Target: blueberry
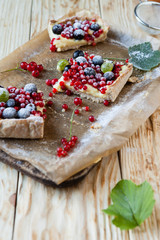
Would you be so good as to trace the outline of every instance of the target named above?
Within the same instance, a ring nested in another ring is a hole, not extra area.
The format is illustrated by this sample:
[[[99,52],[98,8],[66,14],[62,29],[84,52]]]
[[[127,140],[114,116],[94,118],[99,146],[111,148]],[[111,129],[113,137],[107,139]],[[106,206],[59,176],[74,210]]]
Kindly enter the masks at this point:
[[[25,108],[21,108],[18,112],[18,117],[22,119],[25,119],[29,117],[30,115],[30,111],[29,110]]]
[[[110,71],[104,73],[104,78],[105,76],[106,80],[110,80],[114,78],[114,73]]]
[[[5,109],[4,110],[2,114],[3,118],[5,119],[9,119],[16,118],[17,114],[16,110],[12,107],[9,107]]]
[[[95,56],[92,60],[93,64],[96,65],[102,65],[104,61],[102,57],[99,55]]]
[[[83,63],[87,62],[86,58],[81,56],[80,56],[75,59],[77,63]]]
[[[37,92],[37,88],[35,84],[31,83],[27,84],[26,84],[24,88],[24,92],[25,91],[30,93]]]
[[[0,88],[4,88],[4,87],[0,85]]]
[[[85,34],[83,30],[79,29],[77,30],[75,30],[73,34],[73,37],[77,40],[82,40],[83,39]]]
[[[73,57],[74,59],[80,56],[84,56],[84,52],[81,50],[77,50],[73,53]]]
[[[30,103],[26,105],[25,109],[29,110],[30,112],[35,110],[36,108],[34,104],[32,103]]]
[[[61,34],[61,33],[63,29],[61,25],[59,24],[57,24],[53,26],[52,30],[54,34],[59,34],[57,35]]]
[[[71,65],[66,65],[64,69],[64,71],[68,71],[71,67]]]
[[[14,107],[15,105],[15,100],[13,99],[9,99],[6,103],[7,107]]]
[[[94,31],[98,31],[100,29],[100,25],[97,23],[92,23],[90,27],[90,29]]]
[[[84,69],[85,76],[86,75],[92,76],[91,75],[95,76],[96,73],[94,69],[90,67],[88,67]]]
[[[76,28],[80,29],[81,27],[81,23],[79,22],[77,22],[73,24],[73,28],[76,29]]]

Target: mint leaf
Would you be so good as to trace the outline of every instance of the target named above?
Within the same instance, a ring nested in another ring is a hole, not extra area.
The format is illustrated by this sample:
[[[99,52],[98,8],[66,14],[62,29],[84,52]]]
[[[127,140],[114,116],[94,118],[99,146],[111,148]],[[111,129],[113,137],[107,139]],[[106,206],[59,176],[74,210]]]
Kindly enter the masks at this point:
[[[107,209],[101,210],[106,214],[115,216],[115,218],[111,222],[122,230],[126,230],[135,228],[135,227],[140,225],[143,221],[151,215],[155,202],[154,197],[154,193],[150,184],[146,181],[139,185],[137,185],[131,181],[129,180],[120,180],[112,190],[110,196],[113,202],[112,206],[111,204]]]
[[[155,51],[153,51],[152,47],[150,42],[146,42],[138,45],[135,45],[131,47],[129,47],[128,51],[130,58],[129,63],[130,61],[133,65],[135,67],[142,70],[147,71],[148,71],[157,66],[160,64],[160,52],[159,50]]]

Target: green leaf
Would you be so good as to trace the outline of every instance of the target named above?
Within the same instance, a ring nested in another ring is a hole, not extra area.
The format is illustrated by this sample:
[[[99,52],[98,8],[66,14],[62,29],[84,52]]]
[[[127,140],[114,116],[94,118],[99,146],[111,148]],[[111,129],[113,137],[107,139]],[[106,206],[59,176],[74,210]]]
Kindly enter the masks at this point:
[[[126,230],[134,228],[139,225],[147,218],[151,215],[155,202],[154,197],[154,193],[152,188],[150,184],[146,181],[139,185],[137,185],[131,181],[129,180],[122,180],[117,183],[117,184],[112,190],[110,196],[113,202],[112,206],[111,204],[107,209],[101,210],[106,214],[115,216],[115,218],[111,222],[122,230]]]
[[[160,64],[160,52],[159,50],[155,51],[153,51],[152,47],[150,42],[146,42],[138,45],[135,45],[131,47],[129,47],[128,51],[130,58],[129,63],[130,61],[133,65],[135,67],[142,70],[147,71],[148,71],[157,66]]]

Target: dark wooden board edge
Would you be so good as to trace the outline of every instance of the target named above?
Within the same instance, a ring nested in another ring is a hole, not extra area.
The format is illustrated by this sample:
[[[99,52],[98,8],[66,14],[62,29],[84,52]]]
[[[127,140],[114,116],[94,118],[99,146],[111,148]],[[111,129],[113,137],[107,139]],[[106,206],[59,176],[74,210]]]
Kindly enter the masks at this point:
[[[54,182],[52,181],[46,176],[36,168],[28,162],[23,160],[16,159],[10,156],[4,152],[5,151],[0,150],[0,161],[10,166],[26,175],[43,184],[47,186],[49,186],[57,188],[61,188],[70,187],[75,185],[85,178],[91,170],[96,164],[93,165],[81,171],[73,176],[69,179],[62,183],[58,185]]]

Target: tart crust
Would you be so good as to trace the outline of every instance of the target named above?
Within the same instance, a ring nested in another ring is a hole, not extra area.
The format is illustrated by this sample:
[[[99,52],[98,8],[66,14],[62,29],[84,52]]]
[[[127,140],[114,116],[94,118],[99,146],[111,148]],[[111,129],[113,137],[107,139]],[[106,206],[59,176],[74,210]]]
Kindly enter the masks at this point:
[[[123,68],[120,73],[120,76],[116,79],[112,85],[106,85],[107,89],[105,94],[103,94],[97,89],[87,84],[86,83],[87,89],[87,90],[80,89],[76,91],[73,86],[70,86],[70,80],[65,82],[64,79],[63,75],[54,86],[54,88],[56,88],[58,92],[63,92],[63,91],[60,86],[59,82],[62,81],[64,81],[64,84],[66,88],[67,89],[71,90],[74,93],[79,95],[83,98],[91,99],[92,101],[97,102],[104,102],[102,101],[107,100],[113,102],[114,102],[122,89],[128,80],[128,79],[131,75],[133,71],[133,66],[130,62],[129,64],[123,66]]]
[[[64,23],[68,21],[72,21],[76,19],[85,20],[85,19],[90,20],[94,18],[96,19],[96,20],[100,25],[103,30],[103,33],[97,38],[95,38],[94,42],[96,43],[104,41],[107,37],[107,32],[108,34],[109,27],[99,16],[94,13],[89,11],[90,10],[82,10],[78,11],[73,11],[68,14],[57,20],[50,20],[48,26],[48,31],[50,39],[56,38],[60,37],[60,40],[55,40],[54,43],[57,49],[57,52],[65,51],[71,49],[75,49],[85,45],[90,45],[93,43],[91,42],[87,42],[87,41],[83,39],[81,40],[77,40],[64,38],[60,35],[54,34],[52,30],[52,27],[56,24],[60,23]]]
[[[44,132],[44,121],[42,117],[32,116],[28,117],[30,118],[24,119],[0,119],[0,138],[12,138],[31,139],[36,139],[43,138]]]

